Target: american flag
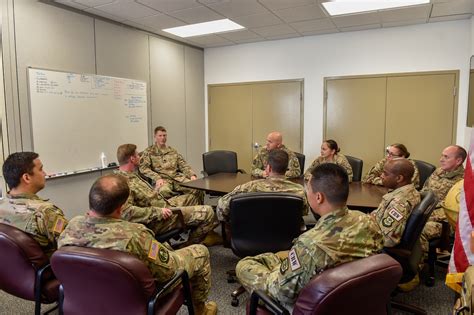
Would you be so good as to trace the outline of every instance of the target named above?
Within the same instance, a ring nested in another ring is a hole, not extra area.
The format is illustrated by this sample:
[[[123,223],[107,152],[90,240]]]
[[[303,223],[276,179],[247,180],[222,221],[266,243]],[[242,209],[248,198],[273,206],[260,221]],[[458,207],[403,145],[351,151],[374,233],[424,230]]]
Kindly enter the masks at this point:
[[[471,235],[474,230],[474,174],[472,166],[474,165],[474,128],[471,133],[470,146],[466,163],[463,188],[460,195],[460,207],[457,226],[456,225],[455,241],[450,260],[448,271],[446,278],[446,285],[456,291],[460,293],[461,291],[462,276],[467,267],[474,264],[474,254],[471,250]]]

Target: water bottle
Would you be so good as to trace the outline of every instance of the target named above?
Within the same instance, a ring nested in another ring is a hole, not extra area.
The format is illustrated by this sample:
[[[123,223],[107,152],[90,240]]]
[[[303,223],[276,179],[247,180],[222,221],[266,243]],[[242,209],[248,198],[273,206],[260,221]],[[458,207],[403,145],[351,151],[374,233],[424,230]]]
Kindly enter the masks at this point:
[[[107,158],[104,152],[102,152],[100,156],[100,159],[102,168],[106,168],[108,164],[107,162]]]

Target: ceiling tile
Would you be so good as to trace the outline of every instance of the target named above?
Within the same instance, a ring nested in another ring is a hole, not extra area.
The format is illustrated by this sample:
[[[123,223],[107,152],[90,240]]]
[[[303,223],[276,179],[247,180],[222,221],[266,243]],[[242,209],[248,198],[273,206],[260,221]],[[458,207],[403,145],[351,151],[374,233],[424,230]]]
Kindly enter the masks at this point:
[[[364,25],[376,24],[380,24],[380,17],[378,12],[372,12],[370,13],[354,14],[341,16],[337,16],[332,18],[332,20],[337,27],[340,28]]]
[[[431,9],[431,4],[426,5],[414,6],[410,7],[401,9],[389,10],[384,10],[379,12],[381,18],[381,22],[384,23],[396,22],[400,21],[419,20],[423,19],[427,20]]]
[[[140,19],[134,20],[134,22],[150,27],[154,29],[163,30],[161,29],[169,28],[186,25],[187,24],[167,15],[163,14],[158,14]]]
[[[268,10],[254,0],[231,0],[227,1],[208,5],[208,7],[216,11],[225,16],[230,18],[249,15],[260,13],[268,13]]]
[[[263,41],[266,39],[262,37],[257,37],[257,38],[242,40],[234,40],[235,43],[240,44],[251,43]]]
[[[258,0],[259,2],[267,8],[271,10],[277,10],[306,5],[310,5],[314,4],[315,0]]]
[[[472,1],[468,0],[454,0],[447,3],[441,3],[433,4],[433,8],[431,13],[431,17],[443,16],[448,15],[455,15],[462,14],[471,13],[472,7],[471,9]]]
[[[258,38],[262,39],[260,36],[248,30],[239,30],[241,31],[237,31],[222,33],[220,33],[219,36],[232,41],[237,41],[254,39]]]
[[[95,8],[110,14],[129,20],[133,20],[148,16],[150,16],[158,13],[157,11],[135,2],[125,2],[119,1],[111,4],[104,5],[96,7]]]
[[[265,38],[268,40],[273,40],[286,39],[290,38],[301,37],[301,35],[297,34],[296,36],[291,34],[282,34],[284,35],[268,36]]]
[[[197,7],[202,6],[195,0],[158,0],[160,1],[154,0],[134,0],[141,4],[145,5],[161,12],[165,13]]]
[[[343,32],[356,31],[367,30],[372,29],[381,28],[381,24],[370,24],[368,25],[361,25],[346,27],[339,28],[340,31]]]
[[[467,14],[451,15],[435,17],[431,17],[429,20],[430,23],[433,22],[452,21],[455,20],[459,20],[468,19],[472,18],[472,14]]]
[[[188,38],[188,40],[199,45],[203,45],[207,47],[215,46],[219,45],[220,46],[233,44],[233,42],[216,35],[206,35],[202,36],[198,36],[190,38]]]
[[[274,13],[288,23],[306,20],[325,18],[326,16],[319,5],[311,5],[309,6],[302,6],[274,11]]]
[[[419,20],[414,20],[398,21],[388,22],[382,23],[382,27],[386,28],[389,27],[404,26],[417,24],[421,24],[426,23],[426,20],[424,19],[417,19]]]
[[[330,18],[326,18],[324,19],[310,20],[306,21],[291,23],[290,25],[300,33],[306,32],[317,31],[327,29],[334,29],[335,27]]]
[[[283,22],[278,17],[271,13],[262,13],[260,14],[256,14],[238,17],[231,19],[234,21],[247,28],[254,28],[273,25],[282,24]]]
[[[172,12],[168,14],[178,19],[186,22],[191,24],[204,22],[216,20],[224,19],[225,17],[213,11],[206,7],[203,6]]]
[[[85,12],[99,16],[109,19],[121,22],[127,19],[124,19],[126,18],[116,16],[100,10],[94,8],[84,9]]]
[[[285,24],[281,24],[281,25],[268,26],[259,28],[252,29],[252,32],[253,31],[260,35],[264,37],[273,36],[292,34],[297,35],[297,32],[289,26]]]
[[[69,1],[67,2],[72,2],[84,5],[88,7],[94,7],[107,4],[110,4],[116,1],[114,0],[72,0],[74,1]]]
[[[62,5],[66,5],[72,7],[76,9],[82,10],[90,7],[88,7],[88,6],[74,2],[71,0],[55,0],[54,2]]]
[[[301,34],[304,36],[323,35],[324,34],[338,33],[340,31],[336,28],[332,29],[330,29],[314,31],[302,32]]]

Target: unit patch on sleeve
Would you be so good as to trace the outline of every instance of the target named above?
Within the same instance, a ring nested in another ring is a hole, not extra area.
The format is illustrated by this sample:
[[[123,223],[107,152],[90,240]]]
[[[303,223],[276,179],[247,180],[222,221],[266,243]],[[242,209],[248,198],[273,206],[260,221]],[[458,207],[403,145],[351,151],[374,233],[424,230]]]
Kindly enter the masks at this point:
[[[389,215],[396,220],[399,221],[402,219],[403,219],[403,215],[395,209],[394,210],[393,208],[389,210]]]

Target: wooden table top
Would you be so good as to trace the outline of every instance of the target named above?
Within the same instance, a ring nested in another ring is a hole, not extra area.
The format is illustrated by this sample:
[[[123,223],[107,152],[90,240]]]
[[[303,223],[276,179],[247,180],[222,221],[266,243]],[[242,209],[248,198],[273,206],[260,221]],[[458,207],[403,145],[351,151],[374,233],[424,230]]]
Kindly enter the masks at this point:
[[[253,179],[250,174],[232,173],[219,173],[210,176],[191,181],[185,183],[181,183],[181,185],[186,187],[205,191],[211,193],[223,195],[233,190],[237,186],[250,181]],[[349,196],[347,204],[350,208],[356,208],[368,211],[377,208],[384,194],[387,193],[387,188],[369,184],[364,184],[361,182],[351,182],[349,188]],[[292,181],[303,184],[303,178],[291,179]]]

